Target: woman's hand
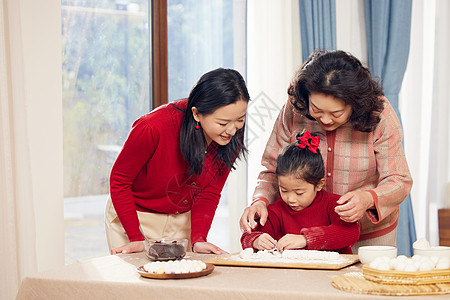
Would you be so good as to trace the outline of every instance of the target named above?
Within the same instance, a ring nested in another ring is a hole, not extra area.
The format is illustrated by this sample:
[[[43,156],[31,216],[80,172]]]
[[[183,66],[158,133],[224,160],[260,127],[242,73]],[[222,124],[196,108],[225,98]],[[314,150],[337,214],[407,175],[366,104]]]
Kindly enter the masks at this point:
[[[145,247],[144,246],[144,241],[133,241],[135,242],[131,242],[123,246],[115,248],[111,250],[111,254],[116,254],[121,253],[125,254],[144,251]]]
[[[241,232],[247,231],[247,233],[251,233],[251,230],[255,228],[257,224],[255,220],[259,219],[259,223],[263,226],[267,220],[268,214],[267,205],[264,201],[260,200],[261,201],[257,201],[250,206],[245,209],[242,215],[240,220],[240,224]]]
[[[212,253],[220,255],[221,254],[227,254],[229,253],[225,251],[211,243],[207,242],[195,242],[193,248],[193,252],[202,253]]]
[[[306,245],[306,239],[304,235],[288,234],[287,234],[278,240],[277,246],[276,246],[278,251],[283,252],[284,250],[291,249],[301,249],[305,247]]]
[[[341,205],[335,207],[335,211],[340,217],[343,221],[348,222],[355,222],[361,219],[366,211],[367,210],[374,207],[373,197],[369,192],[365,191],[353,191],[347,193],[340,198],[337,203]]]
[[[253,246],[255,249],[262,250],[271,250],[275,248],[276,248],[277,242],[276,240],[272,238],[269,234],[265,233],[263,233],[257,238],[253,241]]]

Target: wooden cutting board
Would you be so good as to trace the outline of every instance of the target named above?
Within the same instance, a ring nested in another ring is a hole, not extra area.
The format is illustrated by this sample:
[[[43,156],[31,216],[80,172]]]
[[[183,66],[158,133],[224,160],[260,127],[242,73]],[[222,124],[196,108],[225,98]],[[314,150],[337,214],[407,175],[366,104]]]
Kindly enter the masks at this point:
[[[353,264],[359,261],[358,255],[346,254],[340,254],[346,259],[338,263],[322,261],[318,262],[310,262],[291,260],[293,261],[288,263],[276,262],[251,261],[237,260],[232,258],[240,255],[237,253],[233,254],[221,255],[209,260],[205,261],[206,263],[210,263],[215,265],[230,266],[262,267],[277,268],[289,268],[312,269],[320,269],[337,270]]]

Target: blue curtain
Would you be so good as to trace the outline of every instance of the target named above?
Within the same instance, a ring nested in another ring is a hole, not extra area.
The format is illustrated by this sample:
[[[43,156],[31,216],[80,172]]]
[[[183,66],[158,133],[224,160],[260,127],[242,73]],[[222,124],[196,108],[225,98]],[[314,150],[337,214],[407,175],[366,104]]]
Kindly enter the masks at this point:
[[[365,16],[369,67],[373,76],[381,78],[385,95],[389,100],[397,114],[401,123],[401,116],[398,105],[399,93],[407,64],[410,44],[411,13],[412,7],[412,0],[365,0]],[[412,244],[416,239],[416,236],[412,206],[410,195],[401,203],[400,210],[399,223],[397,229],[397,242],[398,254],[409,256],[413,255]]]
[[[308,56],[316,49],[327,49],[332,50],[336,49],[336,17],[335,0],[300,0],[299,3],[301,36],[302,52],[302,61],[305,61]]]

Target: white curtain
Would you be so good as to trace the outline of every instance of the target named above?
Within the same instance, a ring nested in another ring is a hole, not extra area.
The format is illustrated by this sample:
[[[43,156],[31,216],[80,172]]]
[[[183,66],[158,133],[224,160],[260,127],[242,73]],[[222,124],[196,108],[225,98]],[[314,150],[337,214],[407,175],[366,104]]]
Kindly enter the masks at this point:
[[[446,0],[413,0],[410,56],[400,96],[400,107],[404,118],[405,150],[414,181],[412,192],[413,205],[417,236],[427,238],[434,246],[439,244],[438,224],[437,211],[441,208],[450,208],[449,200],[446,195],[446,188],[450,178],[449,144],[450,138],[450,124],[448,118],[450,110],[449,102],[450,94],[450,61],[448,54],[450,50],[450,24],[448,20],[450,13],[450,3]]]
[[[32,227],[34,223],[34,217],[32,213],[33,201],[30,189],[20,187],[31,187],[30,168],[28,145],[27,121],[19,116],[26,114],[25,95],[24,91],[19,87],[23,85],[23,57],[21,51],[21,34],[19,30],[15,31],[20,20],[19,6],[11,1],[3,1],[0,5],[0,15],[9,17],[0,19],[0,77],[0,118],[1,122],[0,131],[0,220],[1,224],[0,235],[2,242],[0,244],[2,273],[0,271],[0,299],[13,299],[20,283],[22,274],[32,273],[37,270],[36,258],[33,251],[21,251],[27,249],[35,249],[35,234],[31,232],[26,233],[24,229]],[[17,49],[17,52],[10,52],[11,48]],[[28,207],[32,209],[22,209]]]
[[[63,237],[62,158],[61,59],[60,14],[59,4],[52,0],[35,1],[31,0],[0,0],[0,7],[0,240],[0,265],[2,269],[0,273],[0,299],[14,299],[22,279],[28,275],[64,264]]]
[[[247,0],[247,84],[252,100],[249,104],[247,115],[248,132],[247,137],[249,153],[248,158],[248,201],[250,201],[256,185],[257,177],[262,168],[261,163],[261,158],[274,123],[281,108],[287,99],[287,89],[295,71],[299,68],[302,63],[301,59],[299,5],[297,0],[282,1],[264,0]]]
[[[450,26],[449,22],[450,10],[450,3],[446,0],[414,0],[412,10],[410,51],[408,63],[399,97],[400,109],[403,120],[405,151],[414,181],[411,196],[416,228],[417,238],[425,237],[434,245],[439,245],[438,221],[437,214],[438,208],[450,208],[450,198],[447,194],[447,188],[450,177],[450,125],[448,118],[450,111],[449,101],[450,97],[450,60],[448,54],[450,50]],[[364,14],[362,1],[343,0],[337,2],[336,8],[337,16],[337,48],[349,51],[358,57],[367,65],[367,53],[364,30]]]

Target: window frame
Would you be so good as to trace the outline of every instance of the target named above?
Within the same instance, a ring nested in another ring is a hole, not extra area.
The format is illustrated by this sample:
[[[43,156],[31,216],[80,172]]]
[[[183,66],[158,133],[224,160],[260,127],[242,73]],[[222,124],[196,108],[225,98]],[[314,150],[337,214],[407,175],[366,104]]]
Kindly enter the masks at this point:
[[[151,0],[152,32],[151,40],[152,44],[152,53],[151,57],[152,71],[151,77],[152,89],[151,110],[161,105],[168,103],[168,52],[167,17],[167,0]]]

